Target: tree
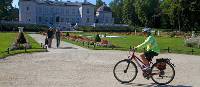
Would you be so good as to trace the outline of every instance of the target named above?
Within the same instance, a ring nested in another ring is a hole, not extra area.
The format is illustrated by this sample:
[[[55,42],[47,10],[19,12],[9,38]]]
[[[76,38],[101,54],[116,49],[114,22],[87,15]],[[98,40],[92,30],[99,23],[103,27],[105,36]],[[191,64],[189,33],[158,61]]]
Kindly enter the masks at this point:
[[[17,8],[14,8],[10,9],[8,13],[9,15],[8,20],[13,20],[17,21],[19,17],[19,9]]]
[[[113,14],[113,16],[115,19],[115,24],[119,24],[123,23],[123,7],[122,9],[123,5],[123,1],[125,0],[114,0],[110,2],[109,5],[112,10]]]
[[[181,9],[180,5],[178,1],[170,0],[165,0],[161,2],[160,7],[162,10],[162,20],[165,21],[169,21],[169,23],[165,23],[166,24],[162,26],[172,25],[171,26],[172,31],[174,28],[179,28],[180,30],[180,15]],[[163,23],[165,22],[161,22]]]
[[[105,3],[101,0],[96,0],[96,9],[97,9]]]
[[[198,30],[194,28],[199,25],[200,18],[198,16],[200,13],[200,4],[199,0],[180,0],[179,3],[180,3],[181,11],[181,20],[182,18],[181,23],[181,27],[183,31],[191,31]]]
[[[196,30],[198,29],[197,25],[198,27],[200,19],[197,15],[198,14],[200,14],[199,7],[200,9],[200,4],[198,0],[175,0],[177,1],[171,0],[163,0],[165,1],[161,2],[160,7],[162,10],[162,15],[166,15],[169,16],[163,19],[166,20],[170,20],[169,26],[170,25],[172,26],[172,30],[174,27],[174,29],[178,29],[180,31],[191,31]]]
[[[9,10],[12,9],[13,9],[12,4],[12,0],[0,0],[0,21],[2,19],[6,20],[9,19]]]
[[[138,18],[135,11],[135,4],[134,0],[124,0],[123,10],[124,8],[123,13],[123,17],[124,21],[123,19],[124,23],[131,25],[137,25],[139,22]]]
[[[153,20],[152,20],[154,16],[158,14],[159,12],[159,0],[136,0],[135,6],[136,12],[140,21],[141,21],[143,25],[152,27],[153,23]]]

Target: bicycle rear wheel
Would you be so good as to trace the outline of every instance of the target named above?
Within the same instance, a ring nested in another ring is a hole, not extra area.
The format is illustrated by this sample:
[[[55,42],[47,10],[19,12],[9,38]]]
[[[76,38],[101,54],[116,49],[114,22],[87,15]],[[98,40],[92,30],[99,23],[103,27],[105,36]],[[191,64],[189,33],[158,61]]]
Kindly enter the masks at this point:
[[[132,82],[136,77],[138,72],[137,68],[135,64],[135,63],[130,60],[126,59],[127,60],[122,60],[120,61],[115,65],[113,70],[114,76],[119,82],[126,83]]]
[[[175,73],[174,67],[169,63],[167,62],[158,62],[154,64],[153,65],[151,69],[151,75],[152,73],[151,79],[156,83],[160,85],[163,85],[168,84],[174,79]]]

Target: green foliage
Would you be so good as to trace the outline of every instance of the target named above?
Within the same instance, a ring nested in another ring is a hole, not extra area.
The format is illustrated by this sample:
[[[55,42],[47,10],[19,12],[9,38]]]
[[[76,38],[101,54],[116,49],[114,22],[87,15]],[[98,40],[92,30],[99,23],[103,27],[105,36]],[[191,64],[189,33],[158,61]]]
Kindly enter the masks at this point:
[[[18,31],[18,27],[24,27],[24,31],[35,32],[45,31],[48,30],[48,26],[43,25],[29,24],[13,24],[1,23],[0,26],[0,31]]]
[[[110,26],[106,27],[102,27],[104,26],[98,27],[93,27],[87,26],[89,27],[85,26],[81,26],[83,27],[80,27],[76,30],[87,32],[125,32],[134,31],[134,29],[129,27],[108,27]]]
[[[200,1],[198,0],[113,0],[110,4],[110,6],[113,11],[113,15],[116,19],[115,18],[115,23],[122,23],[122,21],[123,19],[123,22],[132,26],[139,26],[143,27],[145,26],[157,28],[162,28],[171,29],[171,31],[178,30],[187,32],[190,31],[200,31],[200,16],[199,18],[200,10]]]
[[[135,10],[135,5],[134,0],[124,0],[123,11],[124,24],[125,23],[130,25],[134,25],[138,24],[138,20]]]
[[[95,38],[95,42],[101,42],[101,39],[98,33]]]
[[[18,14],[18,9],[17,8],[13,8],[12,5],[12,1],[14,0],[0,0],[0,20],[14,20],[19,17],[17,16]]]
[[[159,4],[159,0],[136,0],[135,6],[137,14],[138,14],[138,17],[142,23],[146,26],[151,26],[153,24],[153,20],[152,20],[159,12],[159,7],[158,9]]]
[[[101,0],[96,0],[96,9],[97,9],[105,3]]]
[[[69,32],[66,32],[66,36],[65,34],[66,37],[70,36]]]
[[[165,1],[161,2],[160,7],[161,8],[163,13],[162,17],[163,19],[161,20],[165,21],[169,21],[169,23],[167,24],[171,25],[171,28],[178,28],[179,24],[178,22],[180,22],[180,13],[181,9],[180,4],[175,2],[172,0],[163,0]]]
[[[123,9],[124,11],[123,7],[122,9],[124,0],[114,0],[112,1],[111,1],[109,5],[113,13],[113,17],[115,18],[114,22],[116,23],[114,24],[122,24],[123,22]]]

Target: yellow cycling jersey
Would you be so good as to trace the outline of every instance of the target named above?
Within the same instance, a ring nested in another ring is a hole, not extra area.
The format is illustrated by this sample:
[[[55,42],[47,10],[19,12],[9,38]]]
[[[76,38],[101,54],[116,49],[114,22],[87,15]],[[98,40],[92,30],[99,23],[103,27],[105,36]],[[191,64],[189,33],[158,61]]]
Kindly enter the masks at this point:
[[[151,35],[149,35],[145,41],[141,44],[136,47],[137,48],[146,47],[147,49],[147,51],[153,51],[157,53],[160,53],[160,48],[159,48],[155,38]]]

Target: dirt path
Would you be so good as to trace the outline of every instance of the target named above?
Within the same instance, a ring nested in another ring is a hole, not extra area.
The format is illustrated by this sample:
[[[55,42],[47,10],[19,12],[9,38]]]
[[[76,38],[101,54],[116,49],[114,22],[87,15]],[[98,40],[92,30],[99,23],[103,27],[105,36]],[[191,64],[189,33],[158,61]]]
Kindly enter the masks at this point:
[[[147,80],[142,77],[141,72],[139,72],[137,77],[132,83],[128,84],[120,84],[114,77],[112,71],[114,66],[116,62],[125,58],[126,58],[128,53],[125,51],[97,51],[89,50],[67,43],[62,42],[61,48],[69,47],[65,49],[59,49],[53,48],[48,50],[51,52],[42,53],[22,54],[8,57],[5,59],[0,60],[0,87],[141,87],[158,86],[154,84],[152,80]],[[162,54],[158,57],[166,57],[171,58],[176,65],[176,76],[173,82],[164,87],[176,86],[174,87],[199,87],[200,83],[199,78],[200,80],[200,56],[196,56],[177,54]],[[32,34],[31,36],[41,43],[44,37],[36,34]],[[71,47],[72,49],[68,49]]]

